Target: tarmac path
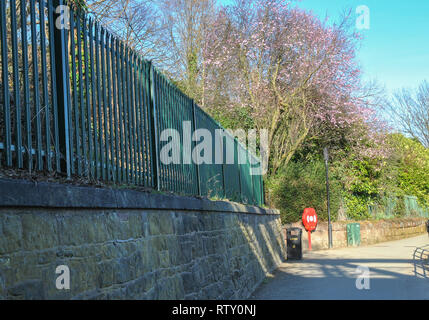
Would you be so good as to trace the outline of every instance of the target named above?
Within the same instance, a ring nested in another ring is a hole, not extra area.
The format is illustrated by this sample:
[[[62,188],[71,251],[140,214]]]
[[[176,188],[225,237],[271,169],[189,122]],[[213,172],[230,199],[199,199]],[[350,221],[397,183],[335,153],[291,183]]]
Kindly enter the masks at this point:
[[[304,253],[303,260],[297,261],[289,260],[285,263],[255,291],[251,298],[255,300],[395,300],[429,300],[429,240],[428,235],[364,247],[328,250]],[[369,277],[365,277],[369,272]]]

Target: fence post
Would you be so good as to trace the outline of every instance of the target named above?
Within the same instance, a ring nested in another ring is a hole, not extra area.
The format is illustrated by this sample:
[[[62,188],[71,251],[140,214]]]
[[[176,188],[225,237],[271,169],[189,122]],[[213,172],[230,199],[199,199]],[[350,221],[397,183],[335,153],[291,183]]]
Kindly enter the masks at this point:
[[[2,82],[1,92],[3,100],[4,108],[4,119],[3,119],[5,127],[4,131],[6,140],[4,146],[6,160],[5,162],[7,166],[12,167],[12,160],[11,143],[12,145],[11,134],[12,129],[11,127],[10,100],[9,85],[8,58],[7,38],[6,13],[6,2],[2,1],[0,4],[0,20],[1,42],[2,72],[1,76]],[[21,151],[18,149],[17,153]]]
[[[196,107],[194,100],[192,100],[192,111],[193,119],[192,117],[193,127],[193,131],[194,133],[197,129],[196,127],[197,125],[196,118],[195,105]],[[196,163],[196,167],[197,183],[198,195],[201,196],[201,191],[200,178],[199,165],[200,164]],[[196,145],[196,141],[194,141],[194,149]],[[193,162],[192,157],[192,153],[191,155],[191,159]]]
[[[234,138],[234,149],[235,147],[234,154],[234,162],[235,160],[235,153],[237,156],[237,161],[236,165],[238,173],[239,195],[238,201],[242,202],[242,195],[241,176],[241,170],[239,150],[239,145],[238,141],[236,137],[232,137]]]
[[[151,138],[153,142],[152,145],[153,147],[151,151],[151,156],[153,161],[155,161],[155,167],[154,165],[155,172],[154,176],[155,180],[154,182],[155,186],[154,187],[159,191],[161,190],[160,181],[160,174],[159,151],[158,127],[157,118],[157,105],[158,103],[156,94],[155,83],[155,72],[154,67],[151,61],[149,61],[150,75],[149,82],[150,80],[150,98],[151,102],[150,115],[150,124],[152,128],[152,133],[153,133]]]
[[[224,139],[223,135],[226,130],[224,129],[218,124],[220,128],[222,128],[222,135],[220,136],[222,149],[222,161],[221,165],[222,173],[222,178],[223,194],[223,198],[226,199],[227,199],[226,189],[225,176],[225,161],[223,160],[226,160],[226,152],[223,151],[226,151],[227,147],[226,142],[225,145],[225,149],[224,146]],[[216,135],[215,133],[215,137],[216,139]]]
[[[68,116],[70,107],[68,102],[69,100],[68,95],[70,94],[67,87],[68,67],[68,51],[66,46],[67,36],[67,27],[66,14],[60,10],[60,6],[65,6],[64,0],[53,0],[54,12],[54,24],[55,22],[54,35],[55,61],[55,72],[57,88],[58,117],[59,135],[59,141],[60,151],[64,158],[61,161],[61,171],[66,172],[68,179],[71,175],[70,139],[69,133],[69,120]],[[62,23],[59,27],[58,23]]]

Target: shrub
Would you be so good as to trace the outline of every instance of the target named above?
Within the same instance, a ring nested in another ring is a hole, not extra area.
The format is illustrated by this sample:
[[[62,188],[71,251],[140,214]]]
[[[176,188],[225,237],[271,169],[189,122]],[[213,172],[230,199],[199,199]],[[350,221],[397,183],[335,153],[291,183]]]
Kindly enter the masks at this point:
[[[281,213],[283,223],[295,222],[300,220],[304,209],[310,207],[315,208],[320,220],[328,220],[326,193],[326,180],[324,163],[320,160],[314,160],[306,163],[302,162],[290,162],[287,167],[279,171],[276,176],[269,178],[266,185],[269,191],[269,201],[271,205],[279,209]],[[331,209],[331,219],[336,220],[341,201],[341,186],[334,178],[330,183]]]
[[[423,207],[429,207],[429,149],[426,148],[419,142],[399,134],[395,134],[390,137],[390,143],[394,151],[391,162],[387,165],[396,166],[398,173],[396,182],[397,186],[404,194],[417,197],[420,205]]]

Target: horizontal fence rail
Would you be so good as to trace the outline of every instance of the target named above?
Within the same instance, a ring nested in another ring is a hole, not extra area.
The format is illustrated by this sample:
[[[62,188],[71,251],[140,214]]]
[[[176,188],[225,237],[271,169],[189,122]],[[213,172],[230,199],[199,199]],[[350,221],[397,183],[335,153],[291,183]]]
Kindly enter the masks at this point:
[[[260,166],[260,160],[254,156],[234,137],[224,129],[152,65],[86,13],[71,7],[69,24],[63,27],[57,25],[62,18],[59,7],[68,3],[62,0],[0,0],[0,36],[1,40],[0,87],[0,167],[22,169],[44,173],[60,172],[70,178],[78,178],[140,186],[161,191],[228,199],[249,204],[263,205],[263,176],[252,174],[253,167]],[[165,163],[160,160],[161,153],[167,142],[160,139],[166,129],[174,129],[183,136],[205,128],[213,135],[211,162],[201,161],[206,151],[198,150],[198,141],[180,139],[181,163]],[[222,148],[222,158],[233,149],[234,159],[232,163],[216,159],[216,148]],[[224,134],[220,137],[215,134],[219,130]],[[195,151],[197,162],[191,157]]]

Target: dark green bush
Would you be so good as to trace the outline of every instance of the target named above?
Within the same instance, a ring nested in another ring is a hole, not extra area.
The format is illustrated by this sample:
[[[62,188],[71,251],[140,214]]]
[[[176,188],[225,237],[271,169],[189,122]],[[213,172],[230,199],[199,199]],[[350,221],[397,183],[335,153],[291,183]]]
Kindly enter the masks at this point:
[[[271,205],[279,209],[281,213],[283,223],[300,221],[304,209],[310,207],[315,208],[320,220],[325,222],[328,218],[326,195],[326,182],[325,169],[323,161],[314,160],[310,162],[290,162],[287,167],[279,171],[277,175],[268,179],[267,184],[269,191],[269,200]],[[335,221],[341,202],[341,186],[335,179],[330,181],[331,201],[331,217]]]

